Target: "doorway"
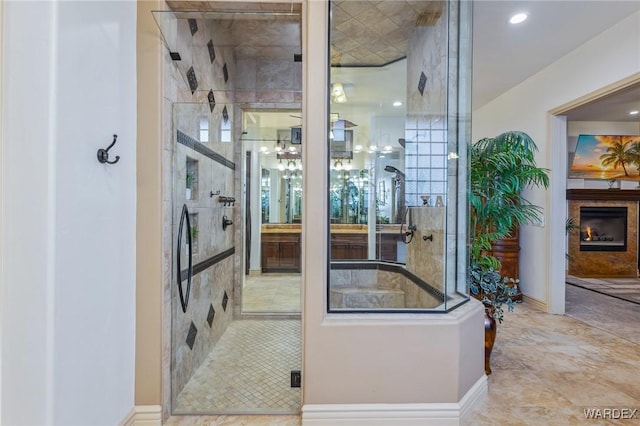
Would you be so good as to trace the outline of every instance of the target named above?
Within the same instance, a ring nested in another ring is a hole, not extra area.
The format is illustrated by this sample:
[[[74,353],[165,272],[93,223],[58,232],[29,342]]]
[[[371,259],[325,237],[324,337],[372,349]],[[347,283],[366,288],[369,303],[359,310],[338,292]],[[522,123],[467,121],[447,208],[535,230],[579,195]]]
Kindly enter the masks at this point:
[[[593,283],[583,284],[582,277],[570,276],[571,265],[575,260],[570,241],[580,239],[580,229],[572,229],[569,225],[571,221],[580,228],[579,215],[572,214],[569,193],[573,193],[571,197],[583,197],[577,193],[588,191],[607,193],[626,193],[637,188],[637,181],[624,179],[615,181],[600,176],[592,177],[577,176],[575,167],[578,144],[581,135],[591,138],[595,135],[640,135],[640,125],[634,115],[629,113],[640,94],[640,78],[636,75],[605,87],[550,111],[550,127],[553,145],[566,148],[555,152],[551,157],[551,168],[558,176],[567,176],[555,182],[551,187],[552,210],[549,216],[551,229],[550,260],[550,291],[549,310],[554,313],[565,313],[565,301],[566,283],[581,283],[584,287],[593,286]],[[604,288],[608,287],[604,281],[596,285]],[[608,149],[605,145],[596,159]],[[621,191],[609,191],[610,187]],[[624,281],[623,286],[630,285]],[[611,275],[607,278],[617,278]],[[636,263],[635,257],[631,262]]]
[[[299,319],[301,310],[301,248],[303,167],[302,162],[301,111],[297,109],[287,110],[267,110],[253,109],[243,111],[243,146],[247,156],[245,176],[245,236],[250,237],[245,246],[245,272],[242,290],[242,315],[275,315]]]

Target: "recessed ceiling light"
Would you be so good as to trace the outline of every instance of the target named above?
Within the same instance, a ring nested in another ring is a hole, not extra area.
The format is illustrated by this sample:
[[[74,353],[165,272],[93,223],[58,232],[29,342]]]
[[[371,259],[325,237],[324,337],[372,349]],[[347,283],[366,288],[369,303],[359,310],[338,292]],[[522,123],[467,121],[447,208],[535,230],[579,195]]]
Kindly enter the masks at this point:
[[[629,114],[632,115],[637,115],[640,111],[636,110],[632,110],[634,111],[630,111]]]
[[[512,24],[518,24],[524,22],[527,18],[527,14],[525,13],[519,13],[512,16],[509,21]]]
[[[397,107],[402,106],[402,102],[399,101],[395,101],[393,104],[394,107]]]

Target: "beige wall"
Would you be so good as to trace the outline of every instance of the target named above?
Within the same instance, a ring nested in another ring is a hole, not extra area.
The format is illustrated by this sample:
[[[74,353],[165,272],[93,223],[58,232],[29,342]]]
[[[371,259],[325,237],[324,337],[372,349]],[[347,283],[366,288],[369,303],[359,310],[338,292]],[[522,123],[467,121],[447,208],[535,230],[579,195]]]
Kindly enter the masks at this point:
[[[163,47],[160,32],[150,11],[164,9],[164,2],[156,0],[140,0],[138,4],[137,79],[138,106],[137,149],[137,210],[136,329],[135,405],[161,405],[162,339],[162,276],[163,272],[161,198],[161,135],[162,123],[161,56]]]

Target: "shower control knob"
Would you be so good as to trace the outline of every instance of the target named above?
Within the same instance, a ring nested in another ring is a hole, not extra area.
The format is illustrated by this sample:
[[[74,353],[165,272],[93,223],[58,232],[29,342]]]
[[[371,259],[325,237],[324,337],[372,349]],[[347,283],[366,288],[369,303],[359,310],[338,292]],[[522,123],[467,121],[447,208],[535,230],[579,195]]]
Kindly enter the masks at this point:
[[[223,216],[222,225],[223,231],[226,230],[227,227],[233,224],[233,221],[229,219],[228,219],[226,215]]]

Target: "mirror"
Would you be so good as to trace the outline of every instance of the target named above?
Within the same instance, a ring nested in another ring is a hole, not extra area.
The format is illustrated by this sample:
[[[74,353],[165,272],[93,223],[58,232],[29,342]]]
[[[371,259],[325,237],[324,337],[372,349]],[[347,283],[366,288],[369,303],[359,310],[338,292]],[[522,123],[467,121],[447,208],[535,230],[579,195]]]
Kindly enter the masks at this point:
[[[302,207],[302,174],[298,165],[292,166],[293,170],[288,169],[280,170],[277,168],[265,168],[271,160],[264,153],[261,157],[261,211],[262,223],[301,223]]]
[[[260,175],[261,224],[301,224],[302,206],[302,153],[301,110],[280,109],[282,110],[248,110],[243,113],[243,140],[246,146],[251,144],[254,150],[258,152]]]

